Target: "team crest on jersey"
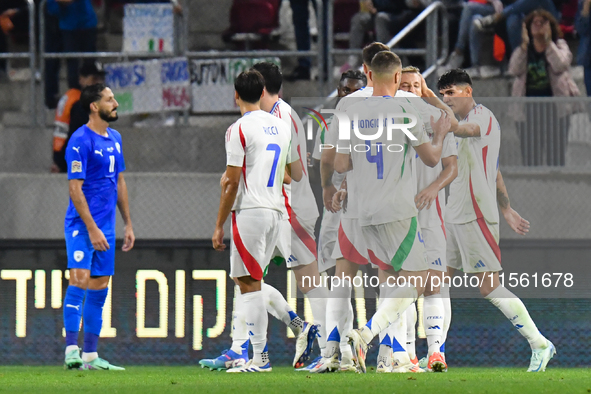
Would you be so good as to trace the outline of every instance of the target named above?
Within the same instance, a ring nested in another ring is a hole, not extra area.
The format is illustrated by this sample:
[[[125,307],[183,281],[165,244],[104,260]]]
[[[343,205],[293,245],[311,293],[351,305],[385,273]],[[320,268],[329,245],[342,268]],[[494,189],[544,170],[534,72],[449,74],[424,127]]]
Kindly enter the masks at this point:
[[[82,171],[82,165],[81,161],[72,161],[71,164],[71,173],[81,173]]]
[[[82,260],[84,257],[84,252],[82,251],[75,251],[73,256],[75,261],[78,262],[82,261]]]
[[[121,147],[119,143],[117,141],[115,144],[116,150],[117,148],[118,153],[121,153]]]
[[[110,154],[111,153],[114,151],[114,148],[112,147],[108,147],[107,150]]]

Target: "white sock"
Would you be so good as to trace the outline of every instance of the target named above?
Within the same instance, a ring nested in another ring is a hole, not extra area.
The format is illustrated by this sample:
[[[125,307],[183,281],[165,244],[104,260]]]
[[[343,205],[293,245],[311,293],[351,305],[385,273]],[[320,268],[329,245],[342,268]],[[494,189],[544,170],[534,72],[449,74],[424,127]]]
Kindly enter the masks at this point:
[[[447,337],[448,332],[450,327],[452,314],[451,306],[450,289],[449,285],[442,285],[440,289],[440,294],[442,299],[444,310],[444,314],[443,329],[441,338],[442,342],[442,345],[440,349],[441,354],[444,355],[445,353],[445,345]]]
[[[348,333],[353,330],[354,311],[350,299],[347,305],[347,310],[344,322],[344,326],[343,333]],[[346,357],[351,361],[353,357],[351,347],[348,342],[348,338],[346,335],[342,335],[340,344],[341,358]]]
[[[394,292],[387,298],[383,302],[380,307],[366,325],[361,330],[360,334],[366,343],[370,343],[373,338],[390,325],[390,323],[394,322],[400,318],[403,312],[407,309],[409,305],[417,299],[417,289],[413,286],[397,287]]]
[[[273,287],[265,283],[262,283],[261,290],[263,294],[267,311],[273,316],[285,324],[290,327],[296,337],[300,334],[303,328],[303,320],[299,318],[289,305],[281,293]]]
[[[83,362],[88,363],[98,358],[98,353],[96,352],[87,353],[83,352],[81,357],[83,361]]]
[[[267,339],[267,334],[268,316],[265,304],[265,300],[262,291],[256,291],[242,294],[244,308],[247,312],[245,316],[246,323],[250,339],[253,349],[253,363],[258,366],[263,366],[268,362]]]
[[[232,322],[233,326],[232,331],[232,343],[231,350],[238,354],[242,354],[243,347],[249,338],[245,320],[244,313],[243,299],[238,286],[236,286],[237,290],[236,293],[234,309],[232,315]]]
[[[429,356],[436,352],[439,352],[442,344],[442,338],[441,340],[444,319],[443,314],[444,312],[443,303],[439,294],[424,297],[423,311],[423,322],[428,344],[428,356]]]
[[[409,356],[411,360],[416,358],[416,330],[417,314],[416,303],[413,302],[406,310],[406,320],[407,324],[406,339],[406,349]]]
[[[313,315],[314,323],[318,328],[319,332],[319,336],[317,339],[319,347],[321,351],[321,355],[326,356],[324,353],[326,350],[327,337],[326,330],[326,311],[328,296],[329,295],[328,290],[324,287],[318,287],[311,290],[306,293],[306,296],[309,300]]]
[[[67,354],[75,350],[79,351],[79,347],[76,345],[68,345],[65,350],[65,355],[69,355]]]
[[[347,320],[349,315],[347,312],[351,307],[351,293],[352,289],[350,281],[345,281],[338,286],[335,286],[330,290],[326,308],[326,324],[327,342],[326,353],[329,357],[339,350],[339,345],[344,339],[346,342],[347,326]],[[351,323],[352,326],[352,318]]]
[[[393,359],[396,365],[406,365],[410,363],[410,358],[405,347],[406,343],[407,332],[406,309],[406,308],[400,312],[400,317],[390,324],[386,331],[391,339],[392,345]],[[396,297],[398,287],[391,287],[387,289],[387,295],[384,302],[389,298]]]
[[[546,338],[540,333],[530,316],[523,302],[511,292],[502,286],[499,285],[496,289],[491,292],[486,298],[501,311],[528,341],[532,349],[546,348],[548,346]]]
[[[378,337],[380,345],[380,351],[382,347],[388,345],[391,349],[391,345],[392,341],[391,338],[388,334],[387,329],[380,331]],[[387,283],[381,283],[379,286],[379,298],[375,309],[379,309],[387,295],[387,290],[388,288]],[[388,337],[386,340],[386,335]]]

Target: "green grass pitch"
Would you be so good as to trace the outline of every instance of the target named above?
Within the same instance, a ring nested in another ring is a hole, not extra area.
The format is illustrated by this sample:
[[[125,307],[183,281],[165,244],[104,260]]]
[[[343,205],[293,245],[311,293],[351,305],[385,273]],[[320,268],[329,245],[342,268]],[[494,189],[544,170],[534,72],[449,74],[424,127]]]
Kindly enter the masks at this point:
[[[59,367],[0,367],[0,393],[102,393],[106,394],[123,393],[254,393],[258,394],[273,393],[357,393],[361,394],[404,393],[432,393],[436,394],[451,393],[514,393],[518,394],[539,393],[591,393],[591,372],[587,369],[566,369],[550,368],[544,373],[526,373],[524,368],[453,368],[447,373],[401,374],[376,374],[372,367],[365,375],[350,373],[337,373],[318,375],[309,375],[284,367],[275,367],[271,373],[248,374],[228,374],[195,367],[130,367],[124,372],[80,371],[65,371]]]

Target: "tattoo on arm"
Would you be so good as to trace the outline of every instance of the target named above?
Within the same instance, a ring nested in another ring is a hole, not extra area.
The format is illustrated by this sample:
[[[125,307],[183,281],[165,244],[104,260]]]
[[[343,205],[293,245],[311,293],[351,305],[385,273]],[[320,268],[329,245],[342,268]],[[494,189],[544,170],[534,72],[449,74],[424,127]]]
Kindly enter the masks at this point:
[[[501,209],[506,209],[510,206],[510,201],[508,196],[506,192],[506,189],[504,190],[497,186],[497,198],[498,204]],[[501,184],[504,186],[504,183]]]

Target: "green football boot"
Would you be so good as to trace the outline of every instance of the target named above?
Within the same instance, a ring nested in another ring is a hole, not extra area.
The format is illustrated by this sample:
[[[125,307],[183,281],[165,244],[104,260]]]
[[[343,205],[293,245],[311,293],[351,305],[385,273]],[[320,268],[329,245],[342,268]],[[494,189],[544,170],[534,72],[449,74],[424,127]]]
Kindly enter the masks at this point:
[[[85,361],[79,370],[99,370],[120,371],[124,371],[125,368],[117,366],[111,364],[107,361],[99,357],[87,363]]]
[[[68,370],[71,369],[77,369],[83,366],[83,361],[80,356],[80,349],[76,349],[68,353],[65,357],[64,365],[64,369]]]

